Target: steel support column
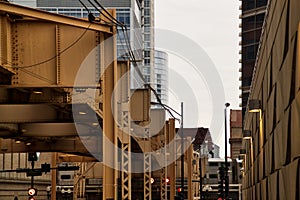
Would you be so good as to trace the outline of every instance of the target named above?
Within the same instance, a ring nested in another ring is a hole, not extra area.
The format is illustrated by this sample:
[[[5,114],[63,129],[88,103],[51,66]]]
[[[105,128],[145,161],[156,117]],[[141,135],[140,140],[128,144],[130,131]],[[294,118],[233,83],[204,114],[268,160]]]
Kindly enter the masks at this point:
[[[114,87],[117,81],[116,78],[116,70],[117,64],[115,60],[116,55],[113,46],[109,45],[105,45],[103,40],[100,45],[101,45],[101,52],[103,52],[105,48],[106,55],[103,60],[101,64],[103,71],[103,164],[103,200],[109,200],[116,199],[117,195],[115,186],[116,188],[117,180],[116,182],[115,164],[115,148],[117,146],[116,141],[117,136],[116,133],[116,124],[114,120],[115,110],[112,110],[112,106],[116,104],[116,100],[113,94]],[[101,38],[105,39],[104,38],[104,33]],[[115,39],[114,44],[115,46]]]
[[[176,195],[176,173],[175,169],[176,157],[176,151],[175,146],[173,141],[171,146],[170,144],[170,146],[169,150],[170,155],[169,160],[170,158],[172,162],[173,161],[168,167],[168,173],[170,177],[170,200],[174,200],[174,196]],[[169,119],[169,131],[168,144],[169,144],[171,143],[170,142],[175,140],[175,120],[173,119]]]
[[[193,149],[193,144],[191,144],[191,141],[190,139],[189,141],[187,142],[192,145],[189,146],[189,147],[186,153],[187,153],[187,161],[186,159],[187,164],[188,180],[187,178],[188,186],[188,199],[193,199],[192,184],[192,165]]]
[[[165,148],[167,140],[166,142],[166,140],[169,128],[167,123],[165,123],[164,130],[164,138],[166,139],[161,139],[160,142],[160,149],[162,149],[162,159],[163,157],[161,164],[161,179],[160,188],[161,196],[161,200],[167,200],[167,185],[166,181],[167,175],[166,156],[166,148]]]
[[[145,147],[144,152],[145,150],[144,157],[144,199],[147,200],[151,200],[152,198],[152,194],[151,177],[152,179],[151,172],[151,152],[150,154],[151,149],[151,145],[150,141],[151,141],[149,137],[149,128],[147,128],[146,127],[145,132],[149,138],[145,139],[144,140]]]
[[[131,148],[129,143],[127,144],[122,143],[121,146],[122,146],[121,161],[121,179],[122,189],[121,187],[122,193],[122,199],[125,200],[130,200],[131,198],[131,175],[129,171],[131,166],[130,167],[131,162],[130,161],[130,148]]]
[[[116,79],[119,80],[117,88],[115,88],[115,94],[118,104],[114,106],[117,108],[116,113],[121,113],[117,118],[119,128],[118,130],[118,135],[121,145],[120,163],[121,179],[121,195],[122,200],[131,200],[131,139],[130,110],[129,98],[130,94],[130,78],[128,74],[130,68],[129,62],[118,62],[118,66],[116,72]]]

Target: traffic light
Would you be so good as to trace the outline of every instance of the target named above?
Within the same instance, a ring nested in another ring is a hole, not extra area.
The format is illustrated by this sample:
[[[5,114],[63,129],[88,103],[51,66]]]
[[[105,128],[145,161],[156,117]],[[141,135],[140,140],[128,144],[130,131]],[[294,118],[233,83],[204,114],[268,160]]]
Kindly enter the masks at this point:
[[[28,191],[28,195],[31,196],[35,196],[37,193],[37,189],[35,188],[29,188]]]
[[[179,194],[183,191],[182,190],[181,187],[177,188],[178,195]]]
[[[225,169],[222,165],[220,168],[219,166],[219,170],[220,180],[224,180],[225,178]]]
[[[155,179],[151,177],[150,182],[152,185],[155,181]]]
[[[38,159],[37,153],[33,152],[35,153],[28,153],[28,161],[37,161]]]
[[[218,197],[223,198],[224,196],[224,190],[223,181],[219,181],[218,184]]]
[[[177,189],[177,196],[175,196],[175,199],[176,200],[176,198],[179,199],[181,199],[183,195],[182,190],[181,186],[180,188],[179,186]]]
[[[169,184],[170,183],[170,179],[168,178],[166,178],[165,181],[166,184]]]
[[[41,168],[42,172],[45,172],[45,175],[48,171],[49,173],[51,169],[50,164],[44,163],[45,164],[41,164]]]
[[[35,188],[29,188],[28,190],[29,200],[35,200],[34,196],[37,195],[37,189]]]
[[[181,200],[181,197],[180,196],[176,196],[175,195],[174,200]]]
[[[225,169],[222,165],[220,168],[219,166],[219,174],[218,189],[218,198],[219,198],[223,199],[224,197],[224,191],[225,175]]]

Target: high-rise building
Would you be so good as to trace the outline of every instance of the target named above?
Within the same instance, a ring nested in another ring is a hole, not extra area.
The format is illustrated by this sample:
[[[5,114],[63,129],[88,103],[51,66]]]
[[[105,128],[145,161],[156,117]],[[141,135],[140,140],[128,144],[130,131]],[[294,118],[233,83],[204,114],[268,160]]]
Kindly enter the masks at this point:
[[[154,85],[153,85],[156,91],[162,102],[162,103],[167,104],[168,104],[168,89],[167,91],[168,85],[168,55],[166,52],[155,50],[154,53]]]
[[[252,76],[255,62],[262,29],[263,24],[266,11],[266,7],[268,0],[242,0],[242,4],[240,8],[241,8],[242,12],[241,16],[242,20],[241,29],[242,27],[241,34],[242,39],[241,43],[241,54],[242,56],[240,61],[241,63],[242,80],[241,87],[242,92],[241,96],[242,100],[242,104],[241,102],[243,117],[244,115],[247,104],[252,80]]]
[[[143,26],[144,46],[144,62],[143,73],[146,81],[153,87],[154,85],[154,56],[154,0],[144,0],[143,3],[144,3],[143,12]]]
[[[37,0],[10,0],[9,2],[22,5],[30,7],[36,7]]]
[[[144,57],[143,74],[147,83],[151,85],[156,91],[162,102],[162,103],[167,104],[168,102],[168,54],[162,51],[155,50],[154,41],[155,41],[154,22],[154,0],[144,0],[143,15],[143,25],[144,47]],[[152,101],[156,101],[155,96],[152,96]]]

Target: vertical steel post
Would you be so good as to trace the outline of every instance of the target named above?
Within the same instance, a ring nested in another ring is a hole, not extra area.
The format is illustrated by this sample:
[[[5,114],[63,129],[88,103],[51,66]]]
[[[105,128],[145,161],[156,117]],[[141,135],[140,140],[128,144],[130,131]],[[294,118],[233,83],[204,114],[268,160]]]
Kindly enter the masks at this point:
[[[191,144],[188,148],[187,151],[187,156],[186,154],[187,160],[187,175],[188,193],[187,198],[189,199],[193,199],[192,181],[193,171],[192,173],[192,168],[193,152],[193,146],[191,143],[191,138],[188,139],[189,144]]]
[[[229,103],[225,103],[225,107],[224,111],[225,117],[225,199],[228,199],[229,185],[228,168],[227,151],[227,107],[231,106],[230,105]]]
[[[181,102],[181,124],[180,128],[181,132],[181,192],[182,196],[181,194],[181,199],[184,200],[184,195],[185,197],[184,192],[184,146],[183,129],[183,102]]]
[[[116,45],[116,28],[112,29],[114,34],[112,43],[102,42],[106,39],[104,34],[102,32],[100,36],[101,45],[100,43],[101,52],[105,52],[105,55],[101,64],[101,70],[104,66],[103,79],[103,163],[104,161],[103,170],[103,200],[110,200],[117,199],[117,180],[115,168],[116,159],[116,155],[117,127],[114,118],[116,115],[116,99],[113,95],[114,87],[117,82],[117,69],[116,52],[114,48]],[[115,11],[111,14],[115,17]],[[104,43],[106,44],[104,47]]]

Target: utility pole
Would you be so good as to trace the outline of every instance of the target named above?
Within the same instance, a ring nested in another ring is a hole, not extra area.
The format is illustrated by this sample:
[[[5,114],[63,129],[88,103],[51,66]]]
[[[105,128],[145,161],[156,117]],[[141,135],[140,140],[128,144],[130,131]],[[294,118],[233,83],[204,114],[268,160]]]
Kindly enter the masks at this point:
[[[183,102],[181,102],[181,124],[180,128],[181,132],[181,199],[184,200],[184,145],[183,128]]]
[[[224,111],[225,117],[225,199],[228,199],[229,188],[229,184],[228,169],[227,151],[227,107],[231,106],[230,105],[230,103],[225,103],[225,107]]]

